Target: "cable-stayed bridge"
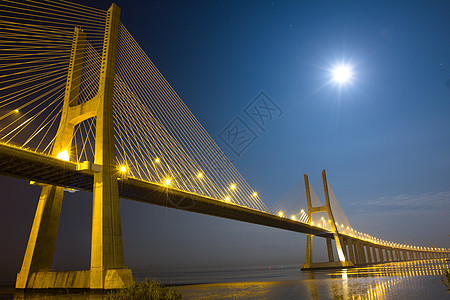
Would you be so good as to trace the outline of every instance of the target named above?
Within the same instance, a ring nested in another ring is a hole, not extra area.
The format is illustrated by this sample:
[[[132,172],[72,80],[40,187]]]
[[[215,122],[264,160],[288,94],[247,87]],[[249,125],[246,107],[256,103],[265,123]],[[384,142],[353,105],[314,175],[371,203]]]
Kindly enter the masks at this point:
[[[103,289],[119,288],[132,282],[132,272],[124,266],[119,197],[132,200],[283,229],[307,234],[307,255],[303,269],[346,267],[391,261],[446,257],[450,255],[450,250],[401,244],[382,240],[352,228],[323,173],[324,202],[320,200],[305,174],[303,181],[269,208],[239,173],[194,116],[120,21],[120,9],[113,4],[108,12],[64,1],[25,1],[1,1],[0,38],[0,174],[24,179],[43,186],[22,266],[16,281],[16,288],[80,288]],[[84,271],[54,272],[52,266],[64,189],[93,192],[91,268]],[[313,235],[327,240],[328,262],[313,262]]]

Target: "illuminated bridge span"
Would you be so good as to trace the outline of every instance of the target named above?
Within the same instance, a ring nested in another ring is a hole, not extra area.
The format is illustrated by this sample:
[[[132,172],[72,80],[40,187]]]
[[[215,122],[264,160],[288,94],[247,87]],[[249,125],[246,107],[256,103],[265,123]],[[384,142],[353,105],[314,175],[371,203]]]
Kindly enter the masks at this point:
[[[325,203],[321,201],[305,175],[304,180],[306,193],[300,192],[301,182],[271,207],[267,206],[239,173],[182,101],[119,20],[120,10],[115,4],[106,12],[60,0],[56,1],[2,2],[0,24],[0,174],[28,180],[43,187],[22,265],[16,281],[16,288],[73,288],[114,289],[133,283],[132,272],[124,266],[119,197],[137,201],[283,229],[307,234],[307,255],[303,269],[317,268],[346,267],[391,261],[446,257],[450,256],[450,250],[414,246],[385,241],[357,231],[350,225],[326,179],[325,170],[322,174]],[[91,270],[60,272],[51,271],[64,189],[89,191],[93,193]],[[312,262],[313,235],[327,240],[328,262]],[[338,255],[334,257],[333,244]]]

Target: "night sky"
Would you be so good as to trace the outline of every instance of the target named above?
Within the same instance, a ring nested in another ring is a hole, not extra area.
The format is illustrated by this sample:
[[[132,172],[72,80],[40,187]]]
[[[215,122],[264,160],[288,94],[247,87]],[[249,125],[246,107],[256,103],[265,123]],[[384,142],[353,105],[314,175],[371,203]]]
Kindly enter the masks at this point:
[[[450,247],[450,1],[203,1],[116,1],[122,10],[121,20],[160,71],[266,204],[273,203],[308,174],[312,183],[319,180],[322,169],[326,169],[329,181],[353,228],[386,240],[422,246]],[[121,200],[122,225],[126,265],[135,270],[163,270],[205,268],[298,265],[305,261],[306,236],[270,228]],[[1,278],[12,280],[20,267],[41,189],[25,182],[1,176],[2,200],[0,206],[0,223],[2,238]],[[55,270],[89,268],[92,194],[80,192],[65,195],[55,257]],[[237,154],[220,138],[220,134],[237,116],[258,136],[245,150]],[[281,110],[261,128],[245,112],[245,108],[263,91]],[[331,80],[331,69],[343,62],[353,67],[352,82],[340,87]],[[95,0],[95,7],[107,10],[111,2]],[[325,247],[325,242],[315,238],[319,246]]]

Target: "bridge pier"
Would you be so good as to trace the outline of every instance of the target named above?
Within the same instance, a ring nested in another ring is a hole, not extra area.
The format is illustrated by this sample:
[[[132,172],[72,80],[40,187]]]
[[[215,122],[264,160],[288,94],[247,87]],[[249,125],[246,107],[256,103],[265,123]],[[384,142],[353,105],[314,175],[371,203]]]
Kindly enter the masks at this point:
[[[313,262],[313,250],[312,243],[313,235],[307,235],[307,247],[306,260],[301,269],[303,270],[312,269],[335,268],[352,267],[353,263],[347,260],[343,250],[344,244],[340,241],[343,241],[337,230],[334,218],[332,213],[328,191],[328,187],[325,172],[323,169],[322,175],[326,204],[319,207],[313,207],[311,201],[310,188],[308,176],[304,173],[305,188],[307,200],[308,212],[308,223],[311,224],[312,220],[312,214],[319,212],[327,212],[329,218],[338,255],[338,261],[334,261],[334,257],[333,252],[331,238],[326,238],[328,258],[328,262],[316,263]]]
[[[362,264],[364,264],[364,265],[368,263],[366,254],[365,250],[364,245],[363,243],[359,243],[361,255]]]
[[[368,258],[368,263],[370,264],[374,263],[374,262],[372,258],[371,248],[369,244],[367,244],[366,247]]]
[[[342,247],[343,253],[346,261],[351,261],[351,260],[348,255],[347,246],[346,242],[344,241],[344,237],[342,236],[340,236],[340,240]]]
[[[91,270],[79,271],[53,272],[52,267],[56,240],[63,196],[64,188],[49,185],[45,185],[42,190],[21,269],[17,276],[16,287],[20,289],[67,288],[115,289],[130,285],[133,281],[131,269],[125,269],[124,262],[120,215],[119,195],[117,179],[112,111],[113,88],[114,80],[117,43],[120,20],[120,9],[114,3],[107,13],[98,94],[92,99],[83,103],[79,104],[79,91],[86,38],[86,34],[82,30],[75,28],[61,120],[52,151],[53,156],[66,160],[70,159],[73,132],[76,125],[92,117],[96,117],[95,164],[102,167],[94,173],[91,254]]]
[[[378,253],[378,262],[380,263],[384,262],[384,260],[381,247],[379,246],[375,246],[375,248]]]
[[[349,258],[348,260],[353,262],[355,265],[356,261],[355,252],[354,253],[353,243],[351,238],[348,238],[347,240],[348,242]]]
[[[373,249],[375,261],[376,263],[380,263],[382,260],[380,256],[379,247],[378,247],[376,245],[372,247],[374,248]]]
[[[329,262],[334,262],[334,258],[332,246],[331,238],[326,238],[327,249]]]

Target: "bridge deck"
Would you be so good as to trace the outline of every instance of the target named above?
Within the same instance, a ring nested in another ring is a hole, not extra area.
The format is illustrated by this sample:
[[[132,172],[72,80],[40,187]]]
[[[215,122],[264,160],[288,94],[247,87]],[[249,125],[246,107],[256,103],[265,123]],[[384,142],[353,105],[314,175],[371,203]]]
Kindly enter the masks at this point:
[[[172,188],[168,188],[161,185],[132,178],[121,178],[119,182],[119,194],[121,198],[198,213],[272,227],[301,233],[312,234],[323,237],[334,237],[331,233],[324,229],[264,212],[241,206],[220,201],[207,197]],[[44,155],[10,145],[0,144],[0,174],[7,176],[70,188],[92,192],[93,176],[93,171],[88,169],[80,171],[77,163],[63,161],[50,156]]]

